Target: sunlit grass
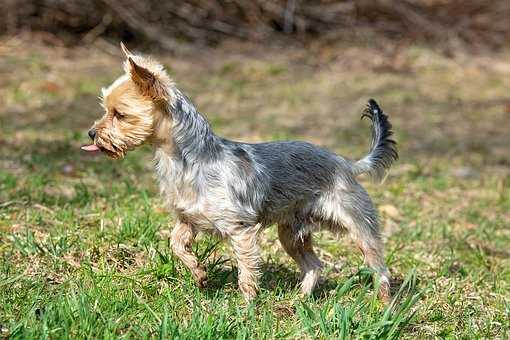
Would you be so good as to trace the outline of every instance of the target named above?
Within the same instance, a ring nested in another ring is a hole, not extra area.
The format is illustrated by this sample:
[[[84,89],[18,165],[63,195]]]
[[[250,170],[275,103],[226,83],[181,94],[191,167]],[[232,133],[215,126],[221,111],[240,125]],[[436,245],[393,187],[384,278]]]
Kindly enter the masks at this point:
[[[0,337],[25,338],[59,338],[140,337],[220,339],[235,338],[426,338],[430,337],[505,338],[509,336],[510,312],[510,186],[508,160],[508,125],[503,105],[480,105],[508,91],[508,79],[470,64],[469,82],[460,82],[462,71],[456,64],[421,49],[411,49],[408,56],[411,73],[378,71],[375,63],[367,68],[329,65],[335,70],[304,67],[281,56],[261,60],[244,57],[239,60],[215,59],[211,62],[164,60],[179,81],[222,135],[252,141],[296,138],[314,141],[355,159],[365,153],[370,135],[366,122],[359,122],[359,114],[367,98],[376,96],[391,115],[402,156],[382,186],[362,180],[380,208],[387,251],[386,258],[396,282],[395,300],[388,309],[377,299],[370,272],[363,266],[361,256],[349,238],[336,238],[327,233],[316,234],[320,257],[325,263],[324,280],[313,297],[299,297],[299,272],[280,247],[273,227],[262,233],[263,262],[260,294],[251,306],[245,303],[236,285],[237,273],[228,246],[211,236],[201,236],[194,250],[207,265],[210,288],[198,290],[189,273],[169,251],[169,233],[174,218],[165,211],[153,177],[150,147],[143,147],[120,162],[81,154],[78,147],[86,141],[86,128],[101,114],[95,93],[121,71],[119,59],[95,54],[85,60],[77,54],[71,62],[38,45],[24,52],[16,49],[1,70],[0,102],[7,103],[0,110]],[[48,77],[54,85],[41,86]],[[478,92],[473,89],[474,83],[484,87]]]

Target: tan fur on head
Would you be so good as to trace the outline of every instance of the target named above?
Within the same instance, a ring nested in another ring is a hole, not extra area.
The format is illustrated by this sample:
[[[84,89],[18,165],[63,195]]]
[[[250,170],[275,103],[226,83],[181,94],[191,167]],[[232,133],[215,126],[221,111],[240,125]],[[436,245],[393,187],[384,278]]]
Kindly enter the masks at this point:
[[[149,97],[154,100],[160,100],[164,101],[173,98],[167,98],[172,95],[168,91],[170,86],[174,85],[172,80],[169,78],[162,65],[151,58],[131,53],[123,43],[121,43],[121,48],[127,59],[124,65],[125,72],[130,75],[132,80],[138,87],[142,95]]]
[[[160,130],[164,129],[168,132],[169,115],[166,111],[167,103],[173,99],[172,94],[173,83],[165,71],[162,65],[148,58],[138,55],[134,55],[121,43],[121,47],[127,58],[124,64],[125,75],[121,76],[108,87],[102,91],[103,106],[106,112],[102,118],[95,123],[96,135],[95,144],[110,157],[117,159],[123,158],[128,151],[146,142],[164,143],[168,137],[164,137]]]

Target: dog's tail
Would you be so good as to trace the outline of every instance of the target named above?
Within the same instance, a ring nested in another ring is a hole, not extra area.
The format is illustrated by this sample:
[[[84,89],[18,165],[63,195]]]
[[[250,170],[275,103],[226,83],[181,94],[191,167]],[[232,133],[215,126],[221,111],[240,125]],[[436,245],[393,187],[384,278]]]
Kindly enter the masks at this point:
[[[355,175],[367,173],[375,180],[379,182],[383,180],[388,170],[394,161],[398,159],[396,143],[391,137],[393,133],[391,124],[388,119],[388,117],[381,109],[374,99],[370,99],[366,108],[361,117],[361,118],[368,117],[372,122],[372,138],[370,152],[364,157],[353,164],[353,171]]]

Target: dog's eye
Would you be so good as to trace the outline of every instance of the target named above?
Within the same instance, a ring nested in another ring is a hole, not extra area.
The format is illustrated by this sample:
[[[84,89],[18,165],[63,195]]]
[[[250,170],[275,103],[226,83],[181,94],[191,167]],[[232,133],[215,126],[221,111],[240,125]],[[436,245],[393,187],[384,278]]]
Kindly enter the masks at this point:
[[[114,109],[113,114],[114,112],[114,116],[118,117],[116,118],[121,118],[125,117],[125,113],[124,115],[123,113],[118,111],[119,110]]]

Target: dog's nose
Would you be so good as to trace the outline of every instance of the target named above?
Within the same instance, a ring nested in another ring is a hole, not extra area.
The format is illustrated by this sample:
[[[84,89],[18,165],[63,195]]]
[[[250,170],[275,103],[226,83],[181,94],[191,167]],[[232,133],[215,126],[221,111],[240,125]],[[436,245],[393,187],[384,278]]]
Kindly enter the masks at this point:
[[[94,128],[90,129],[88,132],[88,136],[93,140],[95,139],[96,133],[96,129]]]

